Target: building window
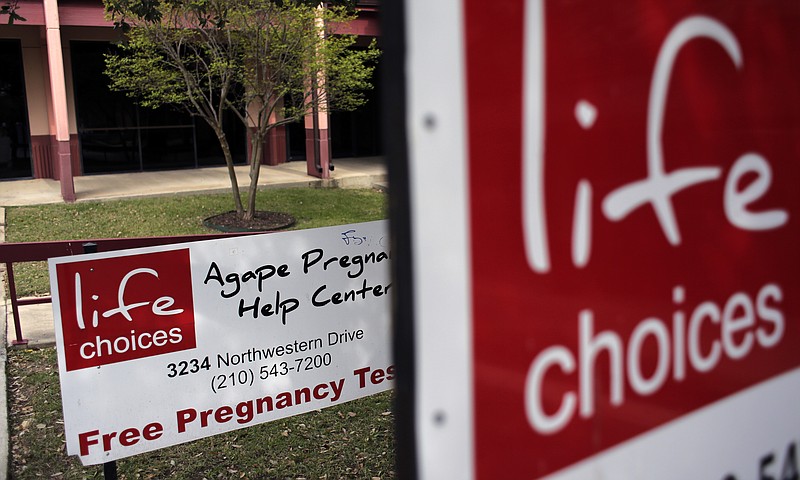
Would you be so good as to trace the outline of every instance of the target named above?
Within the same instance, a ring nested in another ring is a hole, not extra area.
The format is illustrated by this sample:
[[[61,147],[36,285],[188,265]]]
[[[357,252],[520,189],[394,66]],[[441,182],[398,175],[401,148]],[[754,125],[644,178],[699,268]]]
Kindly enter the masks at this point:
[[[30,136],[29,131],[21,47],[20,40],[0,40],[0,97],[0,179],[32,177],[32,170],[30,148]]]
[[[374,88],[365,92],[367,103],[354,112],[333,112],[330,116],[330,129],[332,157],[337,158],[378,156],[383,154],[381,134],[380,87],[379,74],[380,64],[378,64],[373,74],[372,83]]]
[[[111,91],[108,87],[109,79],[104,73],[104,55],[114,47],[107,42],[72,41],[71,52],[79,139],[83,172],[87,174],[129,171],[139,171],[193,168],[204,166],[224,165],[224,158],[213,131],[203,120],[170,106],[153,109],[138,106],[123,93]],[[225,122],[226,133],[230,143],[235,163],[245,163],[245,128],[231,115]]]

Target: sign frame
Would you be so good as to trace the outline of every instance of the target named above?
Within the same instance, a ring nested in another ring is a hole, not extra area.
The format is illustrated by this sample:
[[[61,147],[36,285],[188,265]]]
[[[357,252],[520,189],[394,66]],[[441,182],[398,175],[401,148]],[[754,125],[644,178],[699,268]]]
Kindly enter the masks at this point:
[[[58,361],[68,453],[78,456],[84,465],[98,464],[343,403],[393,388],[395,369],[390,353],[391,254],[387,220],[72,256],[49,259]]]

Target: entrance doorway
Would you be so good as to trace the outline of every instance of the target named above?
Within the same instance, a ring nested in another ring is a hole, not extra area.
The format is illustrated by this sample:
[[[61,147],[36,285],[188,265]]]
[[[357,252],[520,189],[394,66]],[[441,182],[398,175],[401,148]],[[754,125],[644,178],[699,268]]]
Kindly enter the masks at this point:
[[[30,139],[22,58],[21,42],[17,40],[5,40],[0,40],[0,102],[0,179],[23,178],[32,177],[32,168],[30,150]]]
[[[373,89],[363,92],[367,102],[356,111],[348,112],[335,111],[330,114],[331,133],[331,142],[332,158],[365,157],[382,155],[381,122],[381,109],[380,100],[381,96],[379,80],[380,76],[380,63],[373,72],[372,80]]]

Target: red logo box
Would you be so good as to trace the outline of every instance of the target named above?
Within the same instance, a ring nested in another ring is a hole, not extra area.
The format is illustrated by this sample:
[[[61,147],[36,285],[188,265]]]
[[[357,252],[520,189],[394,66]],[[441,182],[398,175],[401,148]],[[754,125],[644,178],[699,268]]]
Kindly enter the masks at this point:
[[[800,365],[800,278],[798,274],[800,147],[800,2],[651,1],[465,1],[473,316],[476,468],[478,478],[537,478],[554,472]]]
[[[56,266],[67,371],[82,369],[195,348],[196,343],[189,249],[177,250],[61,264]]]

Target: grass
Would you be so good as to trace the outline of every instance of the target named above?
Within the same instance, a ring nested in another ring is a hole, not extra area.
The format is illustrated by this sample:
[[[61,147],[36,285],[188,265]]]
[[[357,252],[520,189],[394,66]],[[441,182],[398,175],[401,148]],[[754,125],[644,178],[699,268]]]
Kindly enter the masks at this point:
[[[393,417],[391,413],[391,393],[387,392],[329,408],[131,457],[117,461],[119,479],[330,479],[394,479]],[[47,348],[39,350],[10,350],[8,360],[10,461],[9,466],[11,477],[18,480],[45,478],[68,479],[103,478],[102,466],[83,467],[77,458],[66,455],[55,349]]]
[[[315,412],[264,424],[120,460],[117,464],[120,479],[357,479],[394,478],[393,417],[391,413],[392,393],[384,393]],[[231,209],[228,195],[199,195],[102,202],[7,208],[7,242],[192,234],[210,232],[201,225],[201,219]],[[56,355],[53,347],[39,350],[10,350],[8,357],[7,372],[9,396],[10,474],[13,479],[56,478],[103,478],[102,466],[82,467],[77,457],[66,456]],[[264,190],[258,194],[258,209],[287,211],[297,218],[297,229],[383,219],[386,215],[385,195],[371,190],[309,189]],[[45,294],[49,289],[46,266],[41,263],[15,265],[17,290],[22,295]]]
[[[210,229],[202,226],[202,219],[232,209],[232,202],[228,194],[177,196],[114,201],[48,205],[25,207],[8,207],[6,211],[7,223],[6,242],[24,242],[102,238],[161,236],[212,233]],[[258,192],[257,209],[288,212],[298,220],[293,229],[301,229],[377,220],[386,217],[385,194],[367,189],[271,189]],[[49,281],[46,265],[43,261],[14,265],[18,297],[48,295]]]

